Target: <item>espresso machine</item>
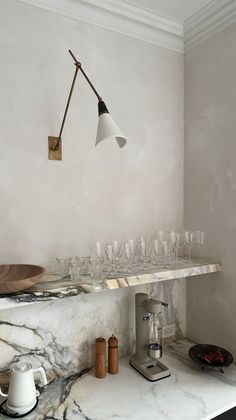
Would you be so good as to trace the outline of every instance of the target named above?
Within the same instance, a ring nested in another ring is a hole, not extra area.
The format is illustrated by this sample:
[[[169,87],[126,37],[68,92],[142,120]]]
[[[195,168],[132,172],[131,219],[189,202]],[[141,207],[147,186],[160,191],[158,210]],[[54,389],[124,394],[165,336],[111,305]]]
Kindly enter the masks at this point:
[[[148,294],[144,293],[137,293],[135,297],[136,333],[136,353],[131,356],[130,361],[130,365],[148,380],[151,381],[156,381],[164,378],[170,376],[170,371],[165,365],[160,362],[160,358],[162,357],[162,329],[160,316],[162,308],[162,306],[169,306],[166,303],[150,298]]]

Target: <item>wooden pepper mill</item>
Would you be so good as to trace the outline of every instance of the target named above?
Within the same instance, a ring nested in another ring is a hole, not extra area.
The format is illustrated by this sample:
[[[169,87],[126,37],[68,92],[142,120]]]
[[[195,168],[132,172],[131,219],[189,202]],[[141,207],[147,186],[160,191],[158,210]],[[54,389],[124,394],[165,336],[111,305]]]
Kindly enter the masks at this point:
[[[106,375],[106,340],[103,338],[100,337],[95,340],[95,376],[98,378],[104,378]]]
[[[118,372],[118,339],[113,335],[109,338],[108,343],[108,372],[111,374],[117,374]]]

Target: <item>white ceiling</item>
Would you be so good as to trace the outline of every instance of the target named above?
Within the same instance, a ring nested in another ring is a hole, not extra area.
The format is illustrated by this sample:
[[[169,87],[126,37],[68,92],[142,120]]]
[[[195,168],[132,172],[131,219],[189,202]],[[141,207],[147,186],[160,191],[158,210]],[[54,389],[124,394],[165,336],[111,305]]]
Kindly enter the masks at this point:
[[[189,18],[204,7],[212,1],[208,0],[131,0],[131,2],[145,7],[153,10],[156,12],[178,20],[182,22],[186,21]]]

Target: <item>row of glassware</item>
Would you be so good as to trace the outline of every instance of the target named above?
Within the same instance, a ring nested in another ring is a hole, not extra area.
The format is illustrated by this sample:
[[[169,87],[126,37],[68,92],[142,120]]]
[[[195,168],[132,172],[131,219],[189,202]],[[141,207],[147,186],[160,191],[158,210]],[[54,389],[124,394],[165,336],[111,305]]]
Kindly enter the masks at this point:
[[[116,240],[105,243],[97,240],[92,246],[91,256],[76,256],[75,259],[69,258],[57,258],[59,273],[60,277],[64,278],[70,275],[73,282],[79,282],[85,276],[89,276],[94,280],[127,272],[146,271],[152,265],[158,268],[173,268],[177,266],[179,257],[185,258],[191,261],[193,253],[196,258],[202,258],[202,251],[205,244],[205,233],[201,231],[190,231],[184,230],[180,232],[174,231],[167,232],[159,230],[154,238],[149,239],[142,237],[125,241],[120,241]]]

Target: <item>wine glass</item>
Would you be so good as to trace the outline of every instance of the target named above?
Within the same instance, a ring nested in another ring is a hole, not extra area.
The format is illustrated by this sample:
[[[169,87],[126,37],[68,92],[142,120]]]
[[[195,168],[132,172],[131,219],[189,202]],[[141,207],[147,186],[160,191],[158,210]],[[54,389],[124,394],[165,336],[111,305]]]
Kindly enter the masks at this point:
[[[193,240],[193,232],[189,231],[184,231],[183,235],[184,239],[184,244],[185,256],[189,259],[187,260],[191,260],[191,255]]]
[[[144,237],[140,237],[138,241],[138,245],[140,254],[140,262],[142,263],[142,267],[144,270],[148,264],[150,260],[150,253],[151,249],[150,244]]]
[[[115,258],[114,254],[113,243],[111,242],[109,242],[104,244],[104,249],[106,258],[108,265],[108,274],[115,274]]]
[[[93,255],[95,255],[97,259],[98,258],[104,259],[105,255],[104,247],[102,242],[100,241],[96,241],[93,245]]]
[[[124,255],[128,263],[127,270],[127,271],[131,271],[133,262],[133,255],[132,248],[130,242],[131,241],[126,241],[128,242],[125,242],[123,246],[124,248]],[[134,251],[134,248],[133,249]]]
[[[169,243],[170,249],[170,260],[171,264],[172,264],[176,265],[177,263],[178,251],[178,247],[179,237],[176,231],[171,231],[169,237],[170,245]]]
[[[152,263],[155,265],[160,265],[161,253],[161,251],[160,246],[161,248],[160,240],[156,238],[157,239],[153,239],[152,244],[151,251],[153,255],[154,253],[154,260],[152,260]]]
[[[171,249],[170,245],[170,241],[169,239],[165,239],[161,241],[160,240],[161,250],[161,264],[162,268],[168,268],[170,265],[170,249]]]
[[[129,239],[129,241],[128,241],[130,245],[130,249],[132,257],[134,257],[135,253],[135,241],[133,239]]]
[[[199,253],[199,257],[201,260],[202,256],[203,248],[205,244],[205,240],[206,236],[205,232],[201,231],[196,231],[195,234],[197,246]]]
[[[114,240],[112,244],[113,244],[113,246],[114,261],[116,272],[118,272],[120,268],[120,261],[123,254],[123,248],[122,243],[116,240]]]

